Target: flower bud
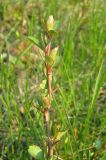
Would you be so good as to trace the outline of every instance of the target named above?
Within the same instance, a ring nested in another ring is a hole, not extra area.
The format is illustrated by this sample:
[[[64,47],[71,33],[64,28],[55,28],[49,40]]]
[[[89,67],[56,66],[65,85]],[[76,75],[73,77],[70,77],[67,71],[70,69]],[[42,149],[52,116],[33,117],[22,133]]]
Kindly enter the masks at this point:
[[[50,101],[49,96],[44,97],[43,99],[45,106],[49,107],[50,105]]]
[[[54,19],[52,15],[50,15],[47,21],[47,30],[49,31],[54,30]]]
[[[50,55],[51,58],[54,63],[58,50],[59,47],[55,47],[57,48],[52,49]]]

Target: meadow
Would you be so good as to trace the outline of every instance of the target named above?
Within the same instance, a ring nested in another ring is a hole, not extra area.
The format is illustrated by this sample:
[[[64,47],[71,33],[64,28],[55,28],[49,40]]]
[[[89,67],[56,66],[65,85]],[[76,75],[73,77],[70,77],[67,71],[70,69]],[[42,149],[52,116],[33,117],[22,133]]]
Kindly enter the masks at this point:
[[[83,160],[106,160],[106,1],[104,0],[0,0],[0,160]]]

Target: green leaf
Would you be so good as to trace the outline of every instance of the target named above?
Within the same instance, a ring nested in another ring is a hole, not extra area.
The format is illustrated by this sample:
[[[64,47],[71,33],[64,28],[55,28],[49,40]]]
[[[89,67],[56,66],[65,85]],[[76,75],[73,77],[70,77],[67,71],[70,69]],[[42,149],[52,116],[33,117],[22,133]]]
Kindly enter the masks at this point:
[[[50,55],[45,57],[45,62],[51,66],[54,64],[58,50],[58,47],[55,48],[51,50]]]
[[[54,30],[50,30],[49,32],[48,30],[48,35],[51,36],[56,37],[54,38],[58,37],[58,33]]]
[[[39,45],[37,44],[39,44],[39,40],[32,36],[28,36],[28,39],[35,44]]]
[[[61,62],[62,58],[61,56],[57,54],[56,57],[56,58],[53,65],[54,67],[58,66]]]
[[[25,66],[19,58],[17,62],[17,57],[13,56],[10,55],[9,58],[9,62],[13,65],[17,64],[18,68],[20,69],[24,69]]]
[[[55,61],[58,50],[58,47],[57,47],[53,49],[52,50],[50,54],[51,59],[54,61]]]
[[[57,132],[57,133],[54,138],[56,141],[60,141],[63,136],[68,132],[66,131],[62,132]]]
[[[41,90],[42,89],[45,89],[47,81],[45,79],[43,80],[42,81],[39,86]]]
[[[46,64],[49,64],[51,67],[53,65],[54,61],[50,56],[46,56],[45,59]]]
[[[10,55],[9,58],[10,63],[15,64],[16,64],[17,57]]]
[[[20,59],[17,63],[19,69],[24,69],[25,67],[25,66],[21,61]]]
[[[36,99],[37,103],[41,108],[43,105],[42,97],[37,97]]]
[[[60,21],[56,20],[58,21],[55,21],[55,24],[54,29],[57,30],[59,29],[61,25]]]
[[[104,154],[100,160],[106,160],[106,153],[104,153]]]
[[[0,59],[2,63],[5,59],[9,58],[8,57],[7,53],[4,53],[0,55]]]
[[[31,156],[37,160],[44,160],[44,154],[40,147],[35,145],[33,145],[29,147],[28,151]]]
[[[95,146],[97,150],[100,150],[102,146],[102,143],[100,139],[97,139],[95,142]]]

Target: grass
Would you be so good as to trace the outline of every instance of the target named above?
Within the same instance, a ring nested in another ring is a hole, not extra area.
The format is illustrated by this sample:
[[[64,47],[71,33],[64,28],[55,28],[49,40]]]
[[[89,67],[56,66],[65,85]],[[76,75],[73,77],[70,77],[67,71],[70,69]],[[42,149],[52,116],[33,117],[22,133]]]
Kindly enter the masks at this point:
[[[41,84],[45,77],[45,72],[44,65],[41,58],[33,44],[28,39],[29,35],[38,38],[41,49],[45,46],[41,43],[42,39],[42,34],[44,34],[43,27],[43,20],[47,18],[49,15],[53,14],[58,26],[59,35],[56,37],[55,44],[60,46],[55,66],[53,70],[53,87],[57,91],[53,94],[53,98],[51,116],[52,122],[51,127],[52,135],[55,135],[59,132],[67,131],[66,135],[63,136],[59,143],[56,144],[55,149],[55,155],[65,160],[84,160],[82,159],[91,160],[104,160],[106,155],[105,151],[106,147],[106,140],[105,136],[106,132],[106,93],[105,89],[106,73],[105,71],[106,67],[106,47],[105,43],[106,39],[106,13],[105,8],[106,4],[105,0],[93,0],[88,2],[87,4],[82,1],[71,1],[69,0],[65,1],[59,0],[58,2],[45,0],[34,1],[30,0],[25,3],[22,1],[3,0],[5,1],[0,2],[0,23],[1,27],[0,36],[0,55],[1,53],[0,64],[0,156],[1,160],[27,160],[32,159],[28,152],[28,147],[34,144],[40,146],[45,152],[46,148],[45,141],[46,135],[44,122],[42,113],[37,110],[35,106],[41,107],[42,103],[41,96],[44,94],[40,91],[37,91],[38,84]]]

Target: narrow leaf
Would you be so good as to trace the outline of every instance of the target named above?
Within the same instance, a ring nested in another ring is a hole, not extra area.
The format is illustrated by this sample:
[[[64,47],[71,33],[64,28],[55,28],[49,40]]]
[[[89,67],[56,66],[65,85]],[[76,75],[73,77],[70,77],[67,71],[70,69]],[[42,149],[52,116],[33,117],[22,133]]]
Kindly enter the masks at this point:
[[[58,132],[55,136],[54,138],[55,140],[56,141],[60,141],[63,136],[68,132],[66,131],[62,132]]]
[[[28,36],[28,39],[35,44],[39,45],[37,44],[39,44],[39,40],[32,36]]]

